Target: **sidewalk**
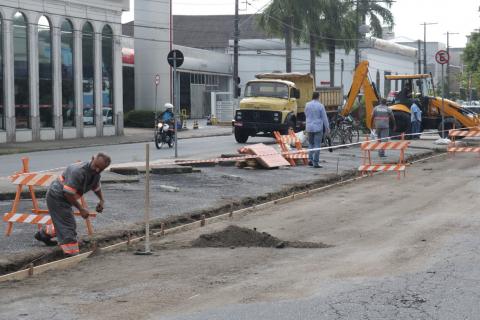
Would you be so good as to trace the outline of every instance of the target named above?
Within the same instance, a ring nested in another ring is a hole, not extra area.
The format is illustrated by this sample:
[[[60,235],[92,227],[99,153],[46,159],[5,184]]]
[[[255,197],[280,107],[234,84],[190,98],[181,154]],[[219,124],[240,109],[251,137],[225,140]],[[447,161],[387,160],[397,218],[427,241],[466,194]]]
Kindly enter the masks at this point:
[[[98,146],[106,145],[125,144],[153,141],[153,129],[135,128],[124,128],[124,136],[119,136],[97,137],[50,141],[28,142],[16,143],[0,144],[0,155],[12,154],[39,151],[65,149]],[[199,129],[193,130],[190,122],[186,130],[178,131],[178,139],[184,139],[230,135],[232,134],[232,128],[229,126],[206,126],[205,120],[200,120]]]

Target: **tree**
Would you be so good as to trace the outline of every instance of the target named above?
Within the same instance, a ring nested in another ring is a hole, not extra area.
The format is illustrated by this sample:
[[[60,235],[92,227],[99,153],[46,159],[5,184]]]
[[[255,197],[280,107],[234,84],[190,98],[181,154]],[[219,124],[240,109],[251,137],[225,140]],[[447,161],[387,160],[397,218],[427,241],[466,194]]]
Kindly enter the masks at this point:
[[[322,16],[320,21],[321,29],[321,34],[324,45],[328,52],[329,56],[330,86],[335,86],[335,69],[336,51],[337,47],[343,47],[347,53],[354,47],[355,29],[355,22],[353,14],[351,10],[351,4],[349,1],[337,0],[323,0]]]
[[[370,23],[371,33],[373,36],[381,38],[383,35],[383,25],[385,24],[391,28],[394,26],[394,19],[393,15],[390,10],[391,6],[394,1],[392,0],[375,1],[371,0],[353,0],[358,6],[358,12],[361,18],[362,24],[366,24],[368,18]],[[385,3],[386,7],[383,6]],[[351,4],[353,5],[353,1]]]
[[[462,86],[470,90],[475,89],[480,89],[480,33],[475,32],[471,34],[470,38],[462,55],[462,59],[464,64],[464,71],[462,77]],[[467,92],[467,96],[469,96],[471,92]]]
[[[291,72],[292,41],[299,43],[301,38],[301,31],[303,18],[303,14],[298,5],[298,1],[292,0],[273,0],[271,4],[263,11],[258,20],[259,25],[267,34],[285,39],[286,57],[286,72]]]

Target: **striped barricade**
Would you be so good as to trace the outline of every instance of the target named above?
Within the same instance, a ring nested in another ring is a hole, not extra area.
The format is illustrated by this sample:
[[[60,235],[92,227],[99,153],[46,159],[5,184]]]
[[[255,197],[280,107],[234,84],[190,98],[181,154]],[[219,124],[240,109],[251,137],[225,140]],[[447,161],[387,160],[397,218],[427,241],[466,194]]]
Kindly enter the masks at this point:
[[[283,156],[292,166],[296,166],[296,160],[302,160],[305,165],[309,164],[308,163],[308,152],[303,149],[300,139],[296,136],[294,131],[290,129],[287,135],[281,135],[279,131],[274,131],[274,136],[278,145],[279,145]],[[291,153],[291,146],[294,145],[296,150]]]
[[[457,147],[455,146],[456,142],[455,141],[457,137],[467,138],[476,137],[480,137],[480,128],[477,128],[469,130],[453,129],[449,131],[449,136],[453,142],[448,146],[447,150],[449,154],[451,154],[456,155],[454,154],[458,152],[475,153],[479,153],[479,157],[480,155],[480,147],[467,147],[463,146],[461,147]]]
[[[28,158],[22,158],[22,171],[11,176],[10,179],[11,183],[17,186],[16,194],[11,211],[4,214],[3,219],[4,222],[8,223],[6,231],[7,236],[11,235],[14,223],[24,223],[37,225],[40,229],[42,225],[51,225],[52,221],[50,215],[48,214],[48,210],[40,209],[35,193],[34,187],[48,187],[54,181],[59,178],[59,175],[51,173],[41,173],[29,172],[29,162]],[[19,213],[18,210],[21,195],[24,187],[28,188],[31,197],[33,208],[31,209],[31,213]],[[93,234],[93,229],[90,218],[96,217],[96,212],[90,212],[90,216],[89,218],[85,219],[86,224],[89,236]],[[87,208],[86,202],[83,196],[79,199],[83,207]],[[75,215],[80,216],[80,212],[74,212]]]
[[[409,141],[404,141],[403,136],[401,141],[390,142],[372,141],[366,141],[361,144],[361,149],[364,155],[364,161],[363,165],[359,166],[358,171],[364,174],[373,174],[373,172],[398,172],[397,177],[400,178],[401,171],[405,174],[406,170],[405,157],[405,150],[409,147],[410,143]],[[397,163],[375,163],[372,161],[371,152],[374,151],[378,151],[380,150],[395,150],[400,152],[399,159]]]

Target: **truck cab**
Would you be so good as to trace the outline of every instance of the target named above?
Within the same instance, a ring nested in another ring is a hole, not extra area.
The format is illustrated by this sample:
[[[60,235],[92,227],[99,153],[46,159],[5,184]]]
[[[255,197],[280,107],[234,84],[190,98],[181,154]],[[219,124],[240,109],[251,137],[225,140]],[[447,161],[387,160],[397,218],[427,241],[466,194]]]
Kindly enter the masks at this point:
[[[290,128],[296,130],[300,129],[304,123],[304,108],[308,98],[310,98],[314,88],[313,77],[309,74],[285,73],[269,73],[256,75],[256,80],[249,81],[246,85],[244,93],[244,97],[240,102],[239,110],[236,111],[234,121],[234,130],[236,142],[245,143],[250,136],[272,136],[274,131],[287,132]]]

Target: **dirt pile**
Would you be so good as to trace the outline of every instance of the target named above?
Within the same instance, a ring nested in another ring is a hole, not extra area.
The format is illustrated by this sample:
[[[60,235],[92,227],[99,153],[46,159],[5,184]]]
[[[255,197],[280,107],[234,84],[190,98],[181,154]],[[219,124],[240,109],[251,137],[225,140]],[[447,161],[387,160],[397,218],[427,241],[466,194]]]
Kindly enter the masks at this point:
[[[293,248],[327,248],[331,246],[322,243],[318,243],[294,241],[285,241],[277,238],[265,232],[259,232],[255,229],[249,229],[231,225],[221,231],[209,234],[204,234],[192,242],[192,247],[261,247],[284,248],[288,247]]]

